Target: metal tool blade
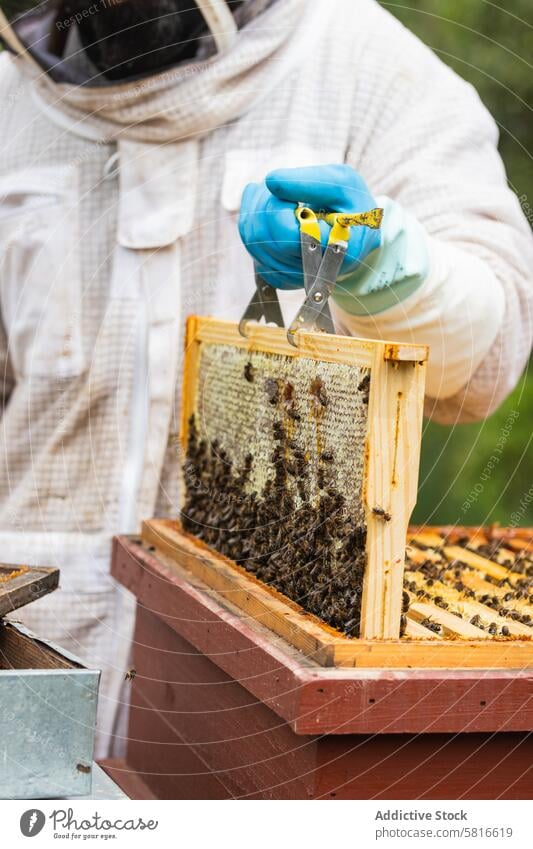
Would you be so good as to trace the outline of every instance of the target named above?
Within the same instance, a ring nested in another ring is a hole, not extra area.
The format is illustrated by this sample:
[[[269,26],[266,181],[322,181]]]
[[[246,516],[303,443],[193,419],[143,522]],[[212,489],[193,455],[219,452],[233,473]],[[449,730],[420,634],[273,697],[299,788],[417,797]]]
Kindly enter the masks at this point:
[[[242,336],[246,336],[246,324],[250,321],[259,321],[264,317],[266,324],[275,324],[280,327],[284,327],[284,322],[278,297],[277,290],[266,282],[256,269],[255,274],[256,291],[252,297],[239,323],[239,331]]]
[[[333,333],[334,327],[328,303],[328,299],[334,287],[347,250],[347,244],[329,244],[324,254],[314,281],[307,293],[305,301],[289,327],[287,334],[288,340],[293,346],[297,346],[296,333],[300,330],[312,331],[317,330]]]
[[[318,275],[322,261],[322,251],[320,241],[303,232],[301,234],[301,250],[305,292],[309,293]]]

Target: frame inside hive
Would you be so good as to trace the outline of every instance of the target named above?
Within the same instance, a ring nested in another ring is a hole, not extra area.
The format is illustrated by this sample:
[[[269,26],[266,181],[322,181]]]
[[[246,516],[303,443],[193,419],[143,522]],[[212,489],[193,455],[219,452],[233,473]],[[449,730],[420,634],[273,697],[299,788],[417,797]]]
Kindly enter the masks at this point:
[[[346,637],[243,569],[182,530],[178,521],[151,520],[143,524],[142,536],[145,545],[157,547],[161,558],[170,565],[176,564],[195,577],[198,586],[211,588],[231,608],[238,608],[250,623],[268,628],[318,664],[328,667],[387,668],[533,669],[533,641],[530,635],[533,610],[533,529],[497,530],[462,528],[435,528],[413,529],[408,535],[405,581],[406,592],[411,596],[405,618],[405,633],[400,639],[367,639]],[[422,599],[414,598],[410,586],[417,577],[417,590],[426,593]],[[457,582],[462,582],[474,596],[456,592]],[[497,543],[498,551],[487,556],[486,547]],[[498,633],[492,636],[488,627],[497,622]]]
[[[284,329],[250,325],[250,335],[244,338],[233,323],[194,317],[187,324],[181,441],[186,496],[182,516],[183,528],[305,609],[348,636],[390,638],[399,637],[406,533],[416,496],[427,349],[423,346],[401,345],[320,334],[298,333],[298,348],[289,344]]]

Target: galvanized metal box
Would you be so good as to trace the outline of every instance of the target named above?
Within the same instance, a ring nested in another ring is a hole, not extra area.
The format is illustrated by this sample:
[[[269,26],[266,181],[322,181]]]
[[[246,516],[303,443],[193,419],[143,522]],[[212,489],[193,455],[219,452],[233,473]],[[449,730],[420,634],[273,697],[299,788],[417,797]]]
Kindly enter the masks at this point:
[[[80,661],[53,644],[36,637],[21,625],[0,620],[0,799],[55,798],[89,795],[91,790],[93,754],[97,701],[100,671],[85,669]],[[11,593],[7,592],[6,582],[0,584],[0,615],[57,587],[58,571],[42,570],[25,570],[25,593],[20,597],[22,578],[16,578],[17,585]],[[0,582],[6,568],[0,566]]]

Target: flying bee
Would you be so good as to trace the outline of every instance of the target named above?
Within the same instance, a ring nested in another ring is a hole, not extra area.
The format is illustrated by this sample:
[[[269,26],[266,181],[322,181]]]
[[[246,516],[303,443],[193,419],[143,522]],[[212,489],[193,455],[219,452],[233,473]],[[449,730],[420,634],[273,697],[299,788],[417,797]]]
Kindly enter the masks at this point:
[[[135,668],[132,668],[126,672],[124,680],[127,681],[132,681],[135,679],[137,672]]]

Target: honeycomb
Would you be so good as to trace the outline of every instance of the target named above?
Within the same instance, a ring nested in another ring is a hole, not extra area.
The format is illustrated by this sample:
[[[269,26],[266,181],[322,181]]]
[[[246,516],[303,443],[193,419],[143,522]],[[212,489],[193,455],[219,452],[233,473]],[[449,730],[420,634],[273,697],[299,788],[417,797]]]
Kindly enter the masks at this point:
[[[185,498],[181,516],[184,528],[344,634],[358,636],[362,586],[365,567],[366,522],[362,498],[370,380],[369,370],[351,364],[322,362],[310,358],[247,351],[230,345],[201,343],[196,388],[196,409],[188,424],[188,441],[183,471]]]

